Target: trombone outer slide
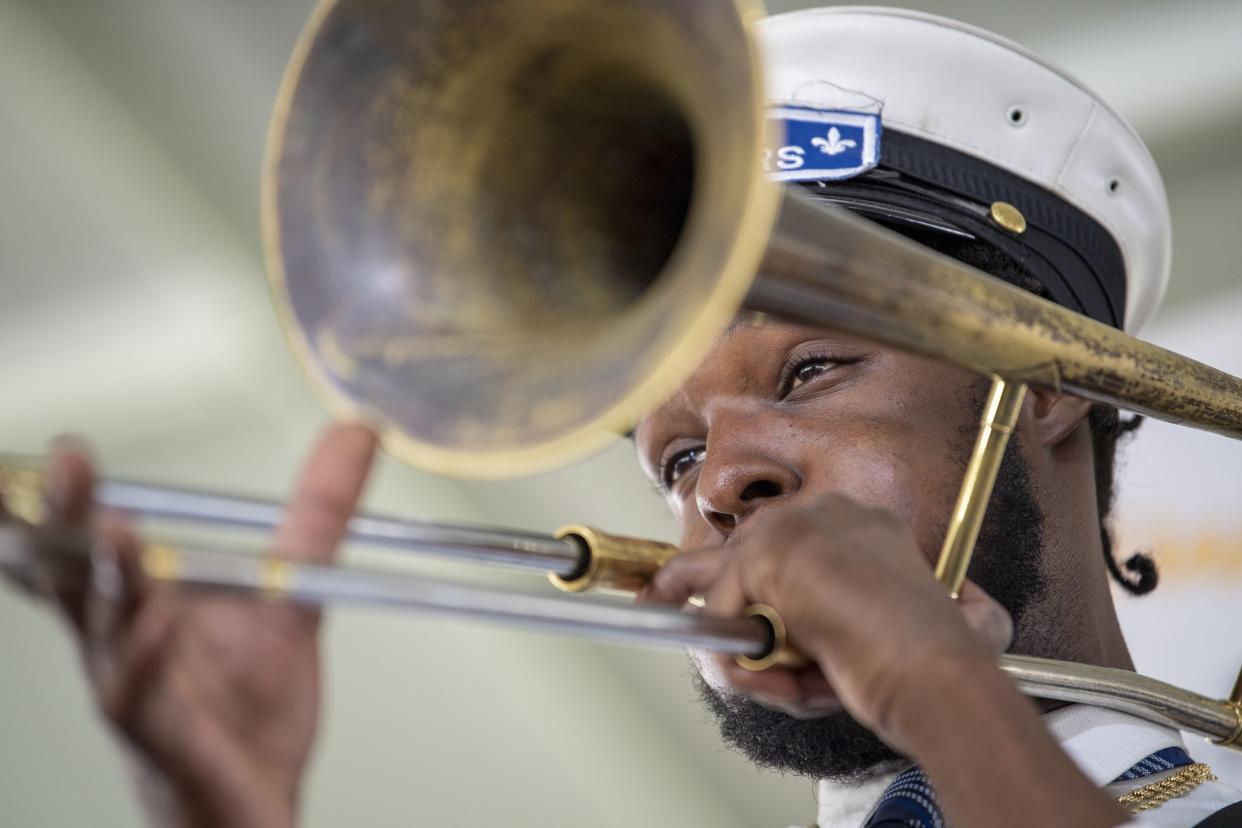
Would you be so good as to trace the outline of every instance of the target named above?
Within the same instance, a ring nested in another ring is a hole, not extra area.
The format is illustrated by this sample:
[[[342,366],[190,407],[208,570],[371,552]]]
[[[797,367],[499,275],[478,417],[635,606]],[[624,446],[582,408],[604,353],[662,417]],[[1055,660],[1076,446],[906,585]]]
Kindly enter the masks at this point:
[[[669,544],[614,535],[583,525],[567,525],[551,535],[507,529],[489,529],[422,522],[396,518],[362,514],[352,517],[347,526],[347,541],[400,552],[425,554],[462,562],[496,565],[543,574],[559,589],[568,592],[635,592],[680,550]],[[280,525],[286,507],[278,502],[191,489],[118,480],[101,480],[93,494],[98,505],[148,520],[243,530],[272,531]],[[44,478],[36,459],[0,457],[0,492],[9,511],[34,525],[42,521]]]
[[[642,607],[557,596],[526,595],[439,582],[413,576],[331,567],[302,566],[266,557],[245,559],[255,569],[249,590],[262,592],[273,598],[320,604],[338,600],[364,604],[383,604],[503,623],[545,631],[639,645],[695,647],[737,656],[741,664],[761,669],[772,664],[799,665],[784,639],[783,624],[770,608],[757,606],[746,618],[723,619],[656,607]],[[1219,744],[1242,750],[1242,700],[1213,699],[1130,671],[1017,655],[1003,655],[999,663],[1023,693],[1034,697],[1100,706],[1124,712],[1163,725],[1197,733]],[[189,575],[188,582],[211,586],[217,572],[220,587],[229,583],[229,574],[215,567],[237,555],[194,552],[192,557],[166,547],[150,547],[146,568],[168,566],[164,573],[172,581]],[[195,564],[194,573],[180,568]]]
[[[179,587],[205,589],[315,606],[332,603],[403,608],[600,640],[659,647],[694,647],[760,661],[783,645],[764,612],[757,618],[718,618],[664,608],[637,606],[579,598],[523,594],[431,580],[403,573],[343,566],[305,565],[271,557],[152,545],[143,550],[142,566],[149,577]],[[1215,699],[1128,671],[1006,654],[999,663],[1026,695],[1119,710],[1159,724],[1195,732],[1223,745],[1242,750],[1242,699]],[[0,567],[16,570],[31,564],[32,540],[29,531],[11,524],[0,525]],[[72,563],[82,565],[80,553]]]
[[[581,546],[571,538],[557,538],[545,534],[430,523],[362,514],[352,517],[347,526],[347,541],[402,552],[414,552],[465,562],[500,565],[505,567],[572,578],[589,567]],[[283,521],[285,506],[280,502],[193,489],[121,480],[100,480],[93,494],[97,504],[144,520],[240,530],[273,531]],[[40,461],[34,458],[0,455],[0,491],[7,510],[34,525],[42,521],[44,477]]]

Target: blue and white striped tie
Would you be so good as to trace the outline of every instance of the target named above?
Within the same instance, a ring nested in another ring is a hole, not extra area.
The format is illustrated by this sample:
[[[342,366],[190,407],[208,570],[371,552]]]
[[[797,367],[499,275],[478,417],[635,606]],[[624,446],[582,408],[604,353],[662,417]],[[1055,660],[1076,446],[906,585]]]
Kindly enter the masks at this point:
[[[934,790],[920,768],[913,767],[899,775],[885,791],[863,824],[864,828],[945,828],[945,822]],[[1194,763],[1183,747],[1173,747],[1158,751],[1141,760],[1116,779],[1114,783],[1132,781]]]
[[[919,767],[915,766],[897,776],[883,794],[864,823],[864,828],[944,828],[944,821],[935,792],[927,778]]]

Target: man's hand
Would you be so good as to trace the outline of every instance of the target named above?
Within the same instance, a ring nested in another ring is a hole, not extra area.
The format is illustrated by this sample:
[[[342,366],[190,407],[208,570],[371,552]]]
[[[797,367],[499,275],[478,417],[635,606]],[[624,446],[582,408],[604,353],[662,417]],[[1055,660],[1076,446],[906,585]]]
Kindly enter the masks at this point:
[[[977,586],[967,583],[956,604],[934,577],[910,533],[896,517],[835,495],[803,507],[787,507],[758,516],[722,549],[686,553],[670,561],[639,599],[680,605],[696,593],[705,597],[704,612],[736,618],[749,603],[768,604],[782,616],[790,643],[815,663],[798,671],[777,667],[758,673],[748,672],[726,657],[699,655],[700,667],[711,682],[799,716],[818,715],[843,707],[884,741],[922,765],[942,799],[950,822],[963,828],[1063,825],[1105,828],[1121,824],[1126,816],[1074,766],[1052,739],[1031,705],[996,667],[996,658],[1007,649],[1013,628],[1007,613]]]
[[[680,605],[691,595],[700,594],[707,600],[703,612],[736,617],[750,603],[771,605],[785,622],[790,644],[815,662],[801,671],[775,667],[758,673],[739,668],[730,657],[697,655],[702,670],[712,673],[712,682],[751,696],[762,703],[803,718],[844,708],[899,751],[910,749],[894,721],[895,710],[926,703],[920,692],[930,671],[943,671],[957,665],[991,665],[1010,643],[1012,627],[1008,614],[978,587],[967,582],[956,605],[936,580],[906,527],[889,512],[865,508],[842,496],[830,496],[803,507],[788,507],[757,516],[753,525],[743,527],[725,547],[682,554],[668,564],[640,599]]]
[[[136,753],[143,801],[156,824],[184,826],[289,826],[294,822],[299,786],[313,742],[319,711],[318,613],[305,609],[219,595],[181,593],[149,583],[138,564],[142,545],[124,521],[114,515],[96,514],[91,503],[93,473],[90,459],[79,445],[62,441],[48,463],[48,521],[38,531],[44,544],[89,543],[95,576],[88,584],[60,581],[55,571],[44,572],[44,590],[55,595],[77,636],[88,677],[101,710]],[[326,433],[310,457],[271,547],[271,553],[304,563],[331,562],[363,488],[375,448],[375,435],[361,426],[337,426]]]

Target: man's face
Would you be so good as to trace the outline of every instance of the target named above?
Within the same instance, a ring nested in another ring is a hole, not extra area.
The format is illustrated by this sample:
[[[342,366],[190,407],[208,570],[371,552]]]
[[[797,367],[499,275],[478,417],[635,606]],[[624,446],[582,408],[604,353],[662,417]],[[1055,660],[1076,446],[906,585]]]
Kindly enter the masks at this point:
[[[971,447],[985,388],[976,376],[950,366],[823,330],[789,325],[736,323],[673,398],[641,423],[634,434],[640,461],[648,476],[660,486],[680,523],[682,549],[719,546],[748,532],[753,522],[769,511],[836,492],[895,513],[909,525],[930,565],[934,564]],[[704,700],[720,721],[725,738],[759,764],[819,777],[854,778],[898,757],[843,713],[804,721],[724,691],[700,657]],[[1021,636],[1020,616],[1043,586],[1039,563],[1041,515],[1031,493],[1026,466],[1012,442],[984,525],[971,577],[1015,616],[1015,634]]]
[[[641,423],[634,434],[643,470],[660,486],[680,523],[682,549],[720,545],[736,534],[744,534],[755,517],[781,505],[807,502],[827,493],[842,493],[866,505],[884,507],[905,519],[932,560],[962,476],[958,453],[963,428],[976,421],[977,378],[959,369],[818,329],[779,324],[735,324],[673,399]]]

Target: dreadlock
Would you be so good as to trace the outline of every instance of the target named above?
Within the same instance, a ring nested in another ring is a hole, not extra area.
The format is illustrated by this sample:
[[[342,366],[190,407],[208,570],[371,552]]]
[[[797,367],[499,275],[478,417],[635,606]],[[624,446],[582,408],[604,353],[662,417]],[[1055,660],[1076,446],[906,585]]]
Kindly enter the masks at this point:
[[[1120,566],[1117,560],[1110,528],[1110,515],[1115,497],[1114,482],[1116,452],[1119,440],[1136,430],[1141,425],[1143,417],[1136,415],[1124,420],[1115,407],[1096,403],[1090,411],[1088,419],[1092,435],[1096,488],[1096,499],[1100,517],[1100,531],[1106,564],[1113,579],[1131,595],[1144,595],[1154,590],[1158,583],[1158,569],[1150,554],[1139,551],[1132,553]]]
[[[1127,592],[1133,595],[1144,595],[1154,590],[1158,582],[1158,571],[1155,562],[1148,553],[1137,551],[1118,564],[1111,529],[1111,515],[1115,499],[1115,472],[1117,449],[1120,439],[1132,433],[1141,425],[1142,416],[1122,418],[1116,407],[1097,403],[1090,411],[1088,419],[1092,440],[1095,476],[1096,502],[1100,522],[1099,529],[1106,566],[1112,578]],[[979,242],[906,227],[892,227],[903,235],[954,259],[983,271],[1043,298],[1047,298],[1047,292],[1043,284],[1030,275],[1020,262],[990,246]]]

